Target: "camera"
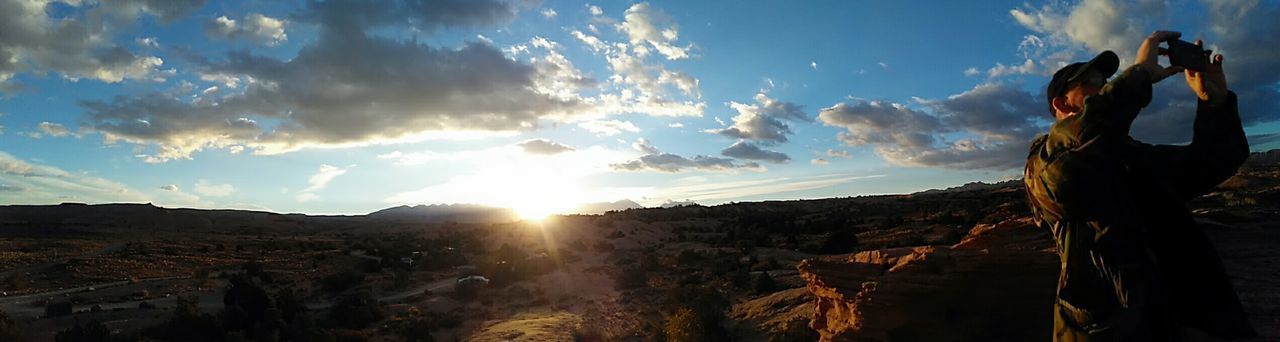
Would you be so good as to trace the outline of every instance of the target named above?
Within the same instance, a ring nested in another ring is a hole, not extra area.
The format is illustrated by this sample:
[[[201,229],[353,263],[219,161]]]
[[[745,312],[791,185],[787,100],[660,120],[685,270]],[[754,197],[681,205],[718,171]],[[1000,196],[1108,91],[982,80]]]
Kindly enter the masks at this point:
[[[1204,71],[1208,63],[1209,52],[1201,47],[1189,42],[1181,40],[1173,40],[1168,42],[1168,54],[1171,64],[1177,66],[1181,66],[1188,70],[1199,71]]]

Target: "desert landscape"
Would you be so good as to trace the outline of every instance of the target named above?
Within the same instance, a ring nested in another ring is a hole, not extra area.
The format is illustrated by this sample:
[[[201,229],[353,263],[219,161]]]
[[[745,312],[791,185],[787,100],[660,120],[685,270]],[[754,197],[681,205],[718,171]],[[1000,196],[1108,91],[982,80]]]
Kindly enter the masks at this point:
[[[518,221],[505,210],[471,206],[399,207],[360,216],[306,216],[247,211],[172,209],[143,204],[24,206],[0,206],[0,339],[18,341],[421,341],[444,340],[491,341],[795,341],[828,340],[907,341],[1042,340],[1048,337],[1058,261],[1051,238],[1029,219],[1020,179],[996,184],[975,183],[912,194],[613,210],[599,215],[561,215],[541,221]],[[1280,151],[1256,154],[1239,174],[1191,204],[1206,234],[1213,240],[1262,340],[1280,339],[1280,277],[1271,271],[1280,259]]]

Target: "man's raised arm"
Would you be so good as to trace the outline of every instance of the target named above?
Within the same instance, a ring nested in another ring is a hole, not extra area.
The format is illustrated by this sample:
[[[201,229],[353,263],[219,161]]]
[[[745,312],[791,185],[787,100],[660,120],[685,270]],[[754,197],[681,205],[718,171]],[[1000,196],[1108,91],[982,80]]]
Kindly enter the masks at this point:
[[[1187,83],[1199,98],[1192,142],[1187,146],[1155,145],[1140,144],[1139,155],[1156,174],[1152,175],[1181,198],[1187,200],[1205,194],[1234,174],[1249,156],[1249,147],[1238,112],[1236,95],[1227,89],[1225,76],[1222,71],[1223,56],[1215,55],[1204,72],[1185,71]]]

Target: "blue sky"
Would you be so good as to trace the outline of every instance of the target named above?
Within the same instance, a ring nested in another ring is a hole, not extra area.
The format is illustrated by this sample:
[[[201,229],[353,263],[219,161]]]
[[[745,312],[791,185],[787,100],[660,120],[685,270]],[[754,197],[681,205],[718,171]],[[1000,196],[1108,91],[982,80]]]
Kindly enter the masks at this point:
[[[326,214],[357,214],[402,204],[469,203],[514,207],[529,214],[563,211],[582,203],[631,199],[646,205],[692,200],[700,203],[830,197],[905,192],[1018,177],[1027,142],[1049,125],[1043,93],[1048,75],[1064,64],[1110,48],[1128,64],[1140,41],[1154,29],[1176,29],[1226,55],[1229,85],[1240,95],[1241,114],[1255,151],[1280,147],[1280,64],[1278,6],[1275,1],[883,2],[675,1],[671,2],[469,1],[378,2],[204,1],[0,1],[0,193],[0,204],[149,202],[168,207],[239,208]],[[1195,100],[1179,77],[1157,84],[1156,98],[1135,124],[1132,136],[1152,143],[1186,143],[1190,137]]]

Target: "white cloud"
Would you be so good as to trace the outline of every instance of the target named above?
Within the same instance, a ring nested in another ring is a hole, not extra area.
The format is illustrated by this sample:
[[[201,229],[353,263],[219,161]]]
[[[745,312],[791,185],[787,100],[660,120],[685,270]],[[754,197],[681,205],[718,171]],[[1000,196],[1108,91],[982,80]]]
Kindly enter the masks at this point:
[[[588,9],[589,13],[593,16],[599,16],[603,15],[603,11],[599,6],[593,5],[588,5]]]
[[[654,191],[652,196],[642,198],[639,202],[646,205],[655,205],[669,201],[693,201],[710,204],[732,200],[739,200],[750,197],[826,188],[855,181],[885,177],[885,174],[863,175],[832,174],[793,178],[785,177],[715,182],[702,179],[691,180],[688,185],[667,186]]]
[[[628,34],[631,43],[637,50],[638,55],[645,56],[647,50],[638,50],[643,48],[645,43],[670,60],[689,58],[690,45],[682,47],[675,45],[678,38],[678,27],[666,13],[652,7],[646,2],[631,5],[624,14],[624,21],[618,25],[619,31]]]
[[[680,128],[684,127],[684,124],[679,122],[674,122],[676,123],[672,123],[668,124],[668,127],[673,128]]]
[[[268,46],[274,46],[287,41],[288,37],[285,31],[286,20],[268,17],[258,13],[251,13],[239,21],[223,16],[217,17],[206,24],[206,33],[212,37],[223,39],[245,39]]]
[[[135,43],[141,47],[152,48],[159,48],[160,46],[156,37],[146,37],[144,38],[139,38],[135,39]]]
[[[829,161],[825,159],[821,158],[815,158],[810,160],[810,164],[819,166],[824,165],[828,165]]]
[[[996,78],[1011,75],[1019,75],[1036,74],[1039,70],[1035,62],[1031,59],[1026,59],[1024,63],[1020,65],[1011,65],[1007,66],[1001,63],[999,63],[994,67],[988,70],[988,78]]]
[[[758,93],[754,96],[755,104],[745,104],[731,101],[727,105],[739,113],[732,119],[734,123],[731,127],[723,129],[711,129],[704,132],[740,139],[746,139],[771,144],[787,142],[787,136],[793,133],[791,125],[786,122],[808,122],[812,119],[804,112],[802,107],[793,103],[770,98],[764,93]]]
[[[301,191],[305,193],[322,190],[327,187],[329,183],[337,177],[347,173],[350,168],[355,166],[351,165],[345,168],[326,164],[322,164],[317,172],[308,178],[308,187]]]
[[[38,139],[44,136],[59,137],[63,137],[71,134],[69,130],[64,126],[60,124],[47,122],[40,122],[37,126],[38,132],[32,132],[28,134],[30,137]]]
[[[554,19],[557,15],[558,14],[554,9],[548,8],[541,11],[541,14],[547,19]]]
[[[13,204],[56,204],[64,202],[103,203],[115,203],[119,202],[142,203],[153,201],[153,197],[130,188],[124,184],[94,176],[84,172],[68,172],[56,167],[25,161],[0,150],[0,203]]]
[[[596,135],[611,136],[619,134],[623,132],[639,132],[640,128],[629,121],[609,120],[601,120],[597,121],[591,121],[579,123],[578,126]]]
[[[964,71],[964,75],[967,76],[976,76],[982,73],[980,70],[975,67],[970,67]]]
[[[815,61],[810,63],[810,67],[814,70],[818,70],[818,65]]]
[[[584,44],[591,48],[593,52],[600,52],[605,51],[609,48],[602,40],[595,36],[589,35],[582,32],[578,30],[574,30],[570,32],[572,36],[573,36]]]
[[[303,203],[318,201],[320,198],[319,196],[313,193],[302,193],[295,197],[296,201]]]
[[[552,155],[574,151],[575,149],[565,145],[544,139],[531,139],[518,144],[516,145],[520,147],[527,153],[537,155]]]
[[[197,182],[194,187],[195,192],[205,196],[220,197],[228,196],[237,191],[237,190],[232,184],[214,184],[202,179]]]

